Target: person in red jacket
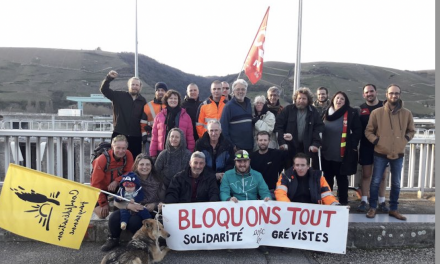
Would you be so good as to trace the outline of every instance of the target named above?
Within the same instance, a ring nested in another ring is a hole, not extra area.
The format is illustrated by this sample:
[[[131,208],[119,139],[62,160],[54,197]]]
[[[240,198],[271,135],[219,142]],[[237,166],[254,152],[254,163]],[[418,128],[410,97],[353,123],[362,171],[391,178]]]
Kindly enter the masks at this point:
[[[276,201],[292,202],[309,203],[331,205],[340,205],[340,204],[333,194],[325,178],[322,174],[321,171],[310,168],[309,157],[303,153],[297,153],[293,160],[294,166],[283,172],[279,178],[275,192]]]
[[[107,152],[110,158],[110,162],[107,168],[107,158],[104,153],[93,161],[93,172],[91,176],[91,186],[106,191],[116,193],[118,187],[123,175],[130,172],[133,165],[133,157],[130,151],[128,149],[128,143],[126,137],[123,135],[119,135],[114,137],[111,144],[112,148]],[[106,218],[109,214],[109,206],[107,197],[104,193],[100,193],[97,204],[93,212],[101,219]]]

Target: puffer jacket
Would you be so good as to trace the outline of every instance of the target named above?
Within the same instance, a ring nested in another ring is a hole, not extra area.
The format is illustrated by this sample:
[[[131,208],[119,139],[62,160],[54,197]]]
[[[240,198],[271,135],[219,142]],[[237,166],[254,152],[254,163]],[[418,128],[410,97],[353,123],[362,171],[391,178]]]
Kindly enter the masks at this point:
[[[307,173],[309,178],[309,184],[310,196],[312,203],[318,204],[333,205],[339,204],[339,203],[333,194],[325,178],[319,170],[308,169]],[[277,201],[290,202],[294,197],[298,187],[298,181],[297,177],[299,177],[293,167],[290,167],[284,174],[283,172],[279,178],[275,192],[275,196]]]
[[[224,176],[223,176],[220,188],[220,197],[221,201],[228,201],[231,197],[235,197],[239,200],[258,200],[259,197],[262,200],[267,197],[271,197],[271,194],[266,183],[265,182],[262,175],[258,172],[254,170],[250,169],[248,173],[242,174],[238,173],[235,168],[225,172]]]
[[[368,140],[375,145],[374,149],[375,155],[383,156],[389,159],[394,160],[404,156],[404,151],[407,143],[414,137],[415,131],[414,122],[412,114],[409,110],[403,107],[403,101],[399,99],[397,106],[392,110],[391,110],[387,101],[385,101],[383,107],[376,109],[371,113],[369,121],[365,131],[365,135]]]
[[[150,147],[150,156],[157,156],[158,152],[162,151],[165,145],[166,127],[166,121],[167,109],[165,108],[155,117],[152,132],[152,137]],[[180,128],[183,132],[187,143],[187,149],[193,152],[195,145],[193,134],[193,130],[192,123],[190,116],[186,112],[186,110],[182,108],[177,121],[176,119],[176,127]]]
[[[268,111],[265,114],[261,115],[260,119],[255,123],[253,131],[254,137],[254,151],[258,151],[257,136],[258,132],[263,131],[267,131],[270,135],[270,140],[268,148],[277,149],[279,148],[277,140],[276,133],[273,132],[275,125],[276,119],[275,121],[275,116],[272,112]]]

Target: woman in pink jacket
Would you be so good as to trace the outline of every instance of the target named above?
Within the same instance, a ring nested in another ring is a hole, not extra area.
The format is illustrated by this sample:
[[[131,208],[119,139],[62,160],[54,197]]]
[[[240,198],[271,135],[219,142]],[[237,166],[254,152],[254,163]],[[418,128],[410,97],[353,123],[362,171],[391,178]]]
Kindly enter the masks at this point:
[[[193,152],[195,145],[192,122],[190,117],[187,113],[185,109],[181,108],[181,97],[178,91],[172,90],[168,90],[162,99],[163,103],[167,106],[154,118],[150,148],[150,155],[155,158],[164,148],[166,139],[169,132],[172,128],[179,128],[183,131],[187,144],[187,149]]]

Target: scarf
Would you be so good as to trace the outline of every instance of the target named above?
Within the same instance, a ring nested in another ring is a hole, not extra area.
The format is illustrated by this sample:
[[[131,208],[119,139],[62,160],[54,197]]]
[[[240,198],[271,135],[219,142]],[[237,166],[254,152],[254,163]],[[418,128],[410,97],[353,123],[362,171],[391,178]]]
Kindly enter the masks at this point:
[[[326,113],[324,118],[329,121],[334,121],[338,119],[343,116],[343,130],[341,136],[341,142],[340,153],[342,158],[344,157],[346,146],[346,141],[348,125],[348,113],[349,105],[344,105],[339,109],[335,111],[334,110],[333,106],[329,107],[326,111]]]
[[[176,125],[176,120],[178,117],[181,111],[181,107],[179,106],[174,107],[176,108],[172,108],[168,106],[166,106],[167,112],[166,121],[165,119],[166,131],[166,139],[168,135],[168,133],[172,128],[177,127],[178,127],[178,122]]]
[[[277,105],[272,106],[271,104],[270,106],[270,102],[269,99],[266,99],[266,104],[264,105],[267,105],[269,111],[271,111],[276,117],[279,112],[280,112],[280,108],[282,108],[282,107],[279,102],[279,99],[276,104]]]

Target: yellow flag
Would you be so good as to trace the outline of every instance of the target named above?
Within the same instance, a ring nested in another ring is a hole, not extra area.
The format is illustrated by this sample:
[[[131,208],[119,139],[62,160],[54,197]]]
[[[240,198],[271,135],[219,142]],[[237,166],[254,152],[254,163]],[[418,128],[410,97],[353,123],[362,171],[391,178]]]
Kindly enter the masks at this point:
[[[79,249],[82,241],[87,230],[92,213],[97,201],[100,190],[75,182],[13,164],[10,164],[5,179],[0,198],[0,227],[18,235],[48,243],[69,248]]]

